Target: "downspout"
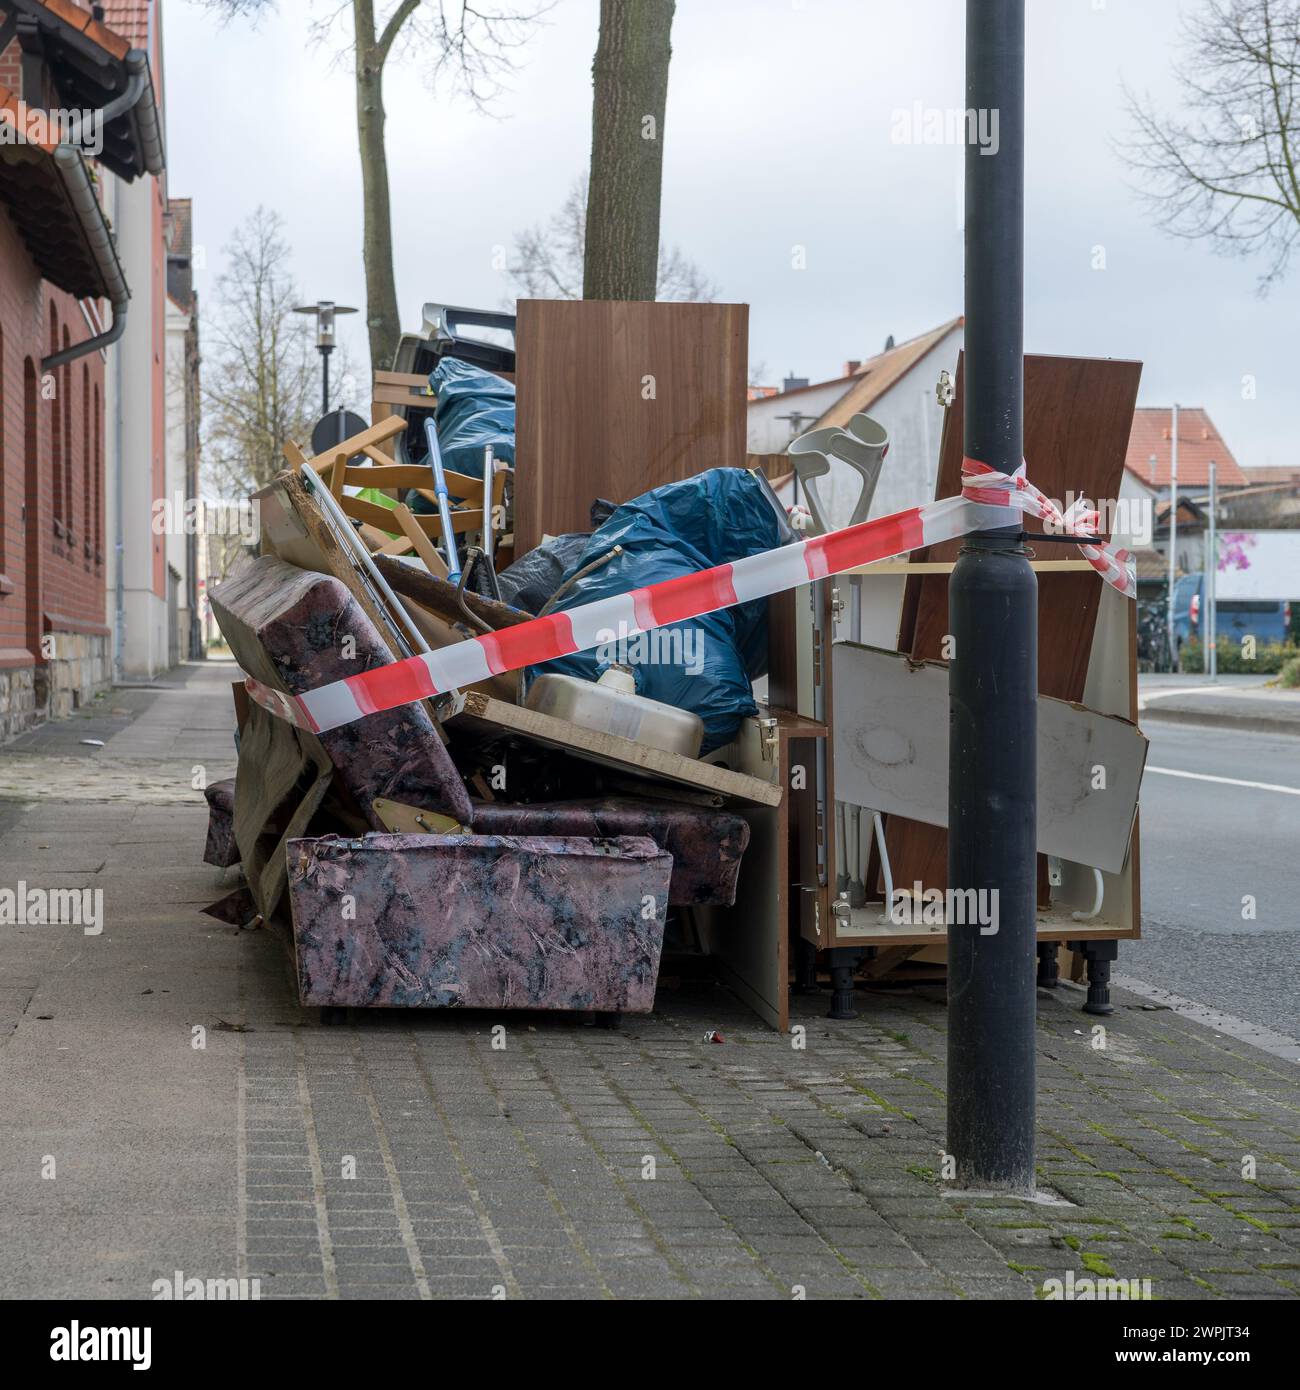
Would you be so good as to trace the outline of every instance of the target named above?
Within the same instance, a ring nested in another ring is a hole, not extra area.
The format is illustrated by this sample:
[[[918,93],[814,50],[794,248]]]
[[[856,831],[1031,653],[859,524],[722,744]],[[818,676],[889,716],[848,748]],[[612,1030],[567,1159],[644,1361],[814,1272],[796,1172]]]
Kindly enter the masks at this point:
[[[42,372],[47,373],[89,353],[106,348],[120,339],[125,329],[130,292],[117,257],[116,248],[90,181],[81,152],[75,146],[65,143],[58,146],[52,156],[62,180],[65,190],[85,236],[113,309],[113,322],[104,332],[43,358],[41,364]]]
[[[114,380],[115,398],[114,424],[115,446],[115,535],[114,539],[115,567],[114,663],[116,684],[124,679],[124,652],[126,629],[124,563],[123,426],[123,361],[120,353],[116,355]]]

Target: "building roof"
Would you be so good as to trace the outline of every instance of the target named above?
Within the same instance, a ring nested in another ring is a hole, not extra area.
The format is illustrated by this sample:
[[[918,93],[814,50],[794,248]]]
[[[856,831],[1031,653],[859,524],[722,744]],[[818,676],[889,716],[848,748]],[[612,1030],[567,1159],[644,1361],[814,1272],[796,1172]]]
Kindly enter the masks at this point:
[[[169,229],[167,259],[167,293],[176,305],[187,312],[193,308],[192,246],[192,200],[187,198],[169,198],[167,205],[168,223]]]
[[[1166,579],[1168,572],[1168,560],[1166,555],[1152,547],[1132,549],[1135,568],[1135,577],[1140,582]]]
[[[851,378],[849,387],[815,423],[814,428],[846,426],[853,415],[867,411],[891,387],[911,370],[933,348],[952,332],[963,325],[964,318],[959,316],[935,329],[887,350],[861,363]]]
[[[114,242],[98,200],[94,196],[82,155],[71,146],[61,146],[51,132],[35,132],[21,142],[0,141],[0,199],[43,278],[79,298],[115,298],[114,287],[126,293]],[[0,86],[0,119],[24,131],[23,105],[15,94]]]
[[[48,105],[70,112],[100,111],[128,89],[140,60],[129,57],[136,46],[129,38],[93,18],[89,10],[71,0],[0,0],[0,17],[9,17],[17,22],[17,41],[26,55],[43,62],[55,95]],[[163,161],[160,126],[152,78],[146,58],[143,65],[144,85],[135,102],[102,126],[102,147],[95,155],[101,165],[129,181],[146,172],[161,172]]]
[[[1248,480],[1204,408],[1180,406],[1178,410],[1178,487],[1208,487],[1210,461],[1217,463],[1216,480],[1219,487],[1243,487]],[[1170,485],[1172,442],[1172,409],[1167,407],[1141,407],[1135,410],[1124,467],[1150,486],[1162,488]]]
[[[103,0],[105,23],[115,32],[127,39],[133,48],[148,50],[150,0]]]
[[[111,25],[105,26],[90,13],[89,7],[84,9],[72,0],[38,0],[39,7],[48,11],[91,42],[116,58],[125,58],[132,47],[124,33],[115,31]]]
[[[1287,465],[1272,465],[1246,466],[1242,468],[1242,472],[1248,481],[1253,485],[1285,484],[1300,483],[1300,458],[1295,463]]]

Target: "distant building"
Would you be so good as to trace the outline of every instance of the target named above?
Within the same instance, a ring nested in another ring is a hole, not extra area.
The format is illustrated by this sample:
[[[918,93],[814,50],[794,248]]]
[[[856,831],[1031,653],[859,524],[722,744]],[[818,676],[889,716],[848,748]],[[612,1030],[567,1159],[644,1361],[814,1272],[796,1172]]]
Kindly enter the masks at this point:
[[[934,496],[944,411],[935,391],[944,370],[954,378],[963,337],[963,319],[959,317],[864,361],[848,360],[841,375],[828,381],[793,387],[756,399],[752,395],[748,407],[748,452],[765,455],[784,453],[794,437],[813,429],[846,424],[855,413],[868,414],[890,433],[890,451],[874,495],[871,516],[883,515],[930,500]],[[846,524],[859,491],[859,475],[835,461],[828,479],[818,486],[835,526]]]
[[[1177,478],[1179,490],[1208,488],[1210,462],[1215,461],[1218,486],[1225,489],[1245,486],[1248,480],[1208,414],[1202,407],[1178,407],[1178,440]],[[1167,497],[1171,483],[1173,446],[1172,409],[1168,407],[1139,407],[1135,412],[1124,467],[1157,495]]]
[[[179,645],[172,636],[179,619],[181,580],[168,570],[167,536],[154,530],[155,502],[165,499],[167,470],[166,339],[168,204],[164,170],[129,181],[107,178],[105,196],[133,296],[126,331],[108,364],[106,415],[113,424],[106,441],[108,489],[106,517],[108,531],[106,588],[116,672],[119,677],[151,678],[168,668]],[[104,0],[105,21],[147,57],[157,90],[160,116],[164,106],[161,17],[159,0]]]
[[[181,497],[183,507],[199,498],[199,430],[200,414],[198,297],[193,285],[192,207],[190,199],[169,199],[167,218],[167,265],[165,325],[166,352],[165,373],[165,497],[174,500]],[[173,524],[165,539],[169,600],[168,657],[172,665],[183,659],[201,659],[205,652],[199,613],[202,554],[197,527],[201,515],[196,510],[183,515],[197,524],[178,527],[173,506]]]

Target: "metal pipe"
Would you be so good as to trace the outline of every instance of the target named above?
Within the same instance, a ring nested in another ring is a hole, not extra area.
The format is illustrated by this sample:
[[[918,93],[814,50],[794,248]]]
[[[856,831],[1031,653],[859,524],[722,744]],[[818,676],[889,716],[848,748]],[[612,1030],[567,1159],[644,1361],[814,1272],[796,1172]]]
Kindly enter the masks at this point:
[[[572,587],[578,580],[622,553],[622,546],[616,545],[581,568],[562,583],[539,611],[537,616],[542,617],[549,613],[555,605]]]
[[[1169,522],[1168,601],[1168,637],[1172,668],[1175,672],[1178,668],[1176,638],[1175,594],[1176,568],[1178,431],[1178,405],[1174,402],[1171,415],[1171,476]]]
[[[948,1151],[955,1158],[957,1186],[1030,1195],[1034,1189],[1034,1108],[1035,1102],[1037,585],[1017,524],[970,535],[960,553],[949,582],[949,630],[955,646],[950,664],[949,883],[955,905],[985,908],[948,923]],[[1023,457],[1024,0],[966,0],[966,108],[976,119],[965,150],[965,455],[1003,472],[1015,471]],[[996,128],[996,145],[983,137]]]
[[[460,577],[459,559],[449,500],[449,494],[438,441],[434,417],[431,413],[424,420],[429,465],[433,473],[434,485],[448,568],[448,580],[454,584]]]
[[[48,373],[72,361],[118,342],[125,330],[130,291],[117,256],[116,247],[93,189],[80,150],[69,144],[60,144],[52,156],[64,187],[87,241],[112,307],[113,321],[106,331],[43,358],[41,363],[42,373]]]
[[[68,143],[80,148],[82,142],[83,116],[93,123],[97,120],[101,125],[105,125],[136,105],[148,84],[147,58],[140,50],[131,50],[123,61],[128,75],[127,84],[123,91],[101,108],[95,110],[74,112],[68,124]]]
[[[493,448],[489,442],[484,447],[483,478],[483,524],[481,530],[483,551],[490,564],[494,567],[494,520],[492,515],[493,505],[492,501],[495,467]]]
[[[892,870],[888,854],[883,819],[879,812],[873,812],[872,816],[877,846],[879,852],[883,882],[885,908],[882,921],[891,921],[894,891],[893,887]]]
[[[397,596],[377,568],[371,556],[331,492],[314,468],[305,467],[300,470],[300,475],[316,494],[336,531],[351,554],[353,566],[364,580],[379,596],[383,605],[395,620],[399,634],[408,644],[404,656],[430,652],[428,643]]]
[[[120,349],[114,356],[114,375],[115,417],[114,421],[115,459],[114,493],[115,497],[115,528],[114,547],[116,562],[114,637],[115,645],[114,662],[116,679],[119,683],[125,676],[124,656],[126,631],[124,559],[124,487],[123,430],[124,405],[123,392],[123,353]],[[122,184],[116,181],[114,197],[114,216],[118,213],[118,201]]]
[[[1212,459],[1209,463],[1209,514],[1207,552],[1204,571],[1206,577],[1205,588],[1205,669],[1211,680],[1217,680],[1217,535],[1216,518],[1217,496],[1217,463]]]
[[[460,576],[456,588],[456,599],[461,611],[470,624],[480,632],[489,633],[495,631],[490,624],[473,613],[465,603],[464,590],[467,579],[485,553],[478,547],[471,547],[467,552],[465,569]]]

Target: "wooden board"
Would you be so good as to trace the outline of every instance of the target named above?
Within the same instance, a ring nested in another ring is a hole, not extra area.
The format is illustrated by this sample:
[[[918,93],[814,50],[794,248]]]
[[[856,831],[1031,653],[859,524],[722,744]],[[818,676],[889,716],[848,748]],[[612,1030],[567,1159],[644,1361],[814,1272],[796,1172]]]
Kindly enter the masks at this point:
[[[589,761],[636,772],[663,781],[699,788],[733,800],[764,806],[777,806],[782,799],[781,787],[758,778],[579,725],[517,705],[503,703],[479,692],[468,691],[439,703],[445,719],[453,728],[464,722],[485,724],[565,751]]]
[[[834,671],[839,717],[835,727],[835,772],[838,794],[850,804],[945,827],[948,816],[948,670],[942,663],[917,663],[900,654],[843,641],[834,647]],[[1063,701],[1039,697],[1037,727],[1038,851],[1117,873],[1126,859],[1148,743],[1133,723]],[[1094,768],[1104,769],[1104,785],[1098,786]],[[908,886],[911,880],[895,878],[895,886]]]
[[[746,467],[746,397],[748,306],[736,304],[524,300],[517,307],[517,408],[515,522],[518,555],[535,547],[543,535],[590,530],[589,506],[598,496],[619,504],[657,486],[715,467]]]
[[[1119,360],[1029,356],[1025,357],[1025,452],[1030,477],[1039,489],[1062,504],[1078,494],[1095,499],[1118,499],[1142,364]],[[1039,573],[1039,693],[1077,703],[1083,694],[1103,581],[1094,572]],[[919,660],[939,660],[948,626],[947,575],[927,574],[907,579],[898,647]],[[897,883],[920,881],[927,887],[947,887],[947,830],[894,817],[887,824],[887,844]],[[945,418],[936,491],[937,498],[959,493],[963,446],[964,360],[959,358],[955,399]],[[913,553],[913,561],[956,560],[962,542],[954,541]],[[1055,542],[1040,545],[1037,559],[1076,559],[1078,554]],[[1045,865],[1040,863],[1040,902],[1045,895]],[[1026,517],[1025,530],[1041,531],[1041,524]]]

